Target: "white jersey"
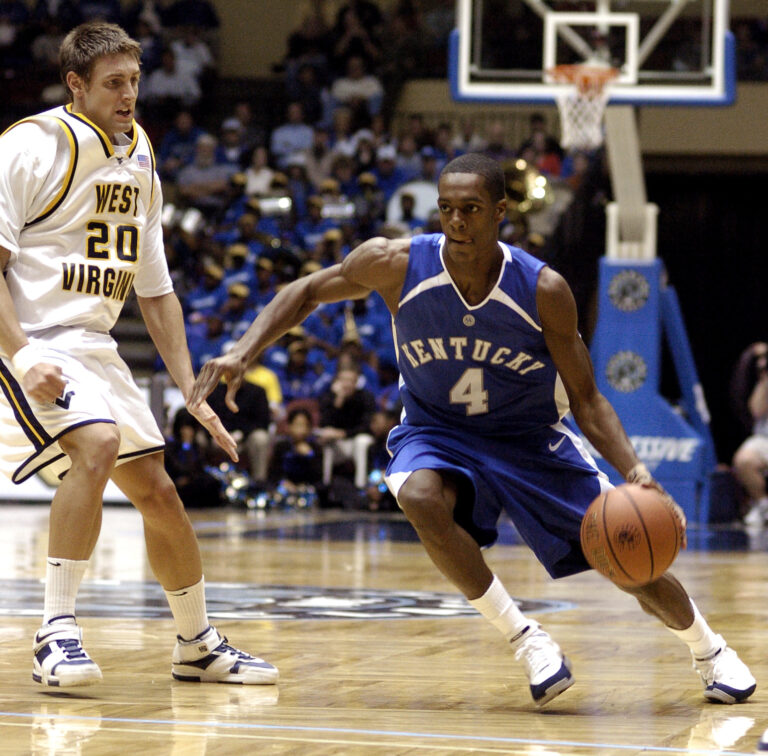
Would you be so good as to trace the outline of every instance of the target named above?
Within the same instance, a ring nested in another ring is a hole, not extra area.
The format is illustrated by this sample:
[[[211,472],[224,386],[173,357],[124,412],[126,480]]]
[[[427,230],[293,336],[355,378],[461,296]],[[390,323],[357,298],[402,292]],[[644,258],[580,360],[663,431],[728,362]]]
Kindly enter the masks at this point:
[[[146,133],[135,121],[129,135],[120,135],[124,144],[113,145],[105,133],[88,119],[64,105],[13,124],[0,138],[0,245],[12,253],[6,269],[6,279],[22,329],[29,335],[57,326],[70,326],[103,333],[111,330],[133,285],[138,296],[153,297],[173,291],[164,251],[161,221],[162,197],[152,149]]]

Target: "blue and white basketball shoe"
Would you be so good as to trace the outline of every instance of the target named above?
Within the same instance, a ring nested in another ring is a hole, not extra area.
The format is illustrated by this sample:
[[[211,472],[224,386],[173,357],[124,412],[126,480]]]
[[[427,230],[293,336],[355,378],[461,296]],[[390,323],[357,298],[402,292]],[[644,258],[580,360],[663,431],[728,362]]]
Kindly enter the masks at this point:
[[[194,639],[187,641],[178,636],[172,659],[172,676],[179,681],[248,684],[275,684],[278,680],[279,674],[277,668],[262,659],[252,656],[229,645],[226,638],[221,636],[214,627],[209,627]]]
[[[693,667],[700,675],[705,688],[704,693],[705,698],[716,702],[730,704],[738,703],[746,700],[756,690],[756,681],[745,664],[739,658],[735,651],[727,646],[723,638],[718,635],[718,639],[722,644],[721,648],[712,655],[704,659],[693,658]]]
[[[516,647],[515,659],[523,664],[529,679],[531,695],[538,706],[542,706],[570,687],[574,683],[569,660],[565,657],[560,648],[540,626],[533,626],[531,630]]]
[[[47,686],[63,687],[84,686],[99,682],[102,678],[101,669],[90,658],[82,647],[82,630],[76,623],[75,617],[70,614],[54,618],[48,623],[42,626],[35,636],[33,644],[33,680]]]

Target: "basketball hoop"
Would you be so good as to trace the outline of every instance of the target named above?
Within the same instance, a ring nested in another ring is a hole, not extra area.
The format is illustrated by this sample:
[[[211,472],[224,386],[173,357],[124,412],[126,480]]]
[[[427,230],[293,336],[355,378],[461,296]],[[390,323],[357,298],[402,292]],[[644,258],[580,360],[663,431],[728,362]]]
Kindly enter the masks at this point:
[[[603,143],[602,119],[609,97],[608,89],[610,84],[619,74],[618,68],[592,63],[564,64],[555,66],[547,72],[553,82],[569,85],[567,89],[555,95],[561,119],[561,145],[565,148],[572,149],[593,150]]]

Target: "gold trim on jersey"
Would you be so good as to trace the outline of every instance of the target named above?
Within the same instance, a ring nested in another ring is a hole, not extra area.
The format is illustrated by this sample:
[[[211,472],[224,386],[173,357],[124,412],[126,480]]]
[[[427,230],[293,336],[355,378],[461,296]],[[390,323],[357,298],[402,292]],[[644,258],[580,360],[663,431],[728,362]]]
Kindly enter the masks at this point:
[[[15,127],[25,123],[33,123],[38,119],[44,118],[51,120],[61,126],[70,145],[70,162],[61,187],[58,193],[44,210],[41,215],[26,223],[24,227],[26,228],[45,219],[55,211],[63,201],[69,192],[74,176],[79,154],[79,145],[72,127],[62,119],[58,117],[44,114],[39,114],[19,121],[13,124],[4,131],[3,135]]]
[[[93,129],[100,141],[104,150],[106,157],[112,157],[115,153],[113,145],[105,132],[82,113],[76,113],[72,111],[72,103],[65,106],[65,110],[70,116],[78,120]],[[126,153],[129,155],[135,150],[138,139],[137,123],[132,119],[132,135],[131,142]]]

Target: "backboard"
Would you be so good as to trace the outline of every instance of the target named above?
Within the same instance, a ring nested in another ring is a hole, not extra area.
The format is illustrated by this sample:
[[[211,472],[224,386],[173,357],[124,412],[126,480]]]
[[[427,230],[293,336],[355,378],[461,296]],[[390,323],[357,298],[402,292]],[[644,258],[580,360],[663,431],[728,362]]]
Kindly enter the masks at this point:
[[[723,105],[732,103],[735,96],[735,46],[729,28],[728,0],[457,0],[457,26],[451,37],[449,71],[452,93],[457,101],[536,103],[554,103],[556,92],[566,86],[555,82],[547,72],[557,65],[588,62],[614,66],[619,74],[610,87],[609,104],[644,105]]]

